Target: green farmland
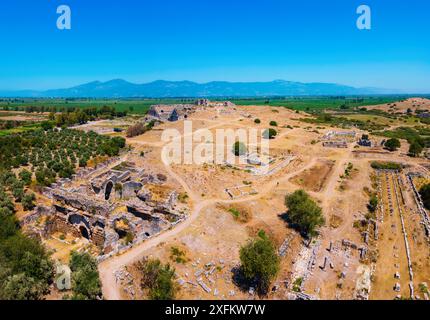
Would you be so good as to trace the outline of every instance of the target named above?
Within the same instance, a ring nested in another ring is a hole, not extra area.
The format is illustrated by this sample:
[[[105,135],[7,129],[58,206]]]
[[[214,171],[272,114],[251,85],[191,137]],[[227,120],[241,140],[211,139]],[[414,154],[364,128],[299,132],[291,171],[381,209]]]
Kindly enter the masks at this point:
[[[238,105],[265,105],[286,107],[294,110],[305,111],[321,111],[327,109],[332,109],[351,108],[365,106],[382,104],[395,102],[403,99],[406,97],[394,96],[382,96],[380,97],[360,97],[356,98],[350,97],[301,97],[265,99],[231,99],[232,102]]]
[[[45,107],[47,111],[54,106],[59,111],[68,108],[86,108],[95,107],[100,108],[104,106],[115,107],[116,111],[125,111],[129,113],[142,114],[146,113],[151,105],[160,104],[193,103],[195,98],[159,99],[59,99],[28,99],[0,99],[0,109],[15,111],[19,110],[24,111],[29,107]],[[398,96],[381,96],[379,97],[299,97],[277,98],[222,98],[212,100],[229,100],[238,105],[265,105],[285,107],[302,111],[321,111],[325,109],[330,109],[351,108],[369,105],[374,105],[394,102],[406,98]]]

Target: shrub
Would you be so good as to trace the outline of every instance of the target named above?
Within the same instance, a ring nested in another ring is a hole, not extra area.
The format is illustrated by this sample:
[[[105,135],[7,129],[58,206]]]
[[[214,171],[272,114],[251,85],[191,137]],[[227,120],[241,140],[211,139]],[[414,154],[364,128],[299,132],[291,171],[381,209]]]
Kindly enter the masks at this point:
[[[142,273],[141,287],[143,291],[148,291],[148,295],[151,300],[170,300],[174,299],[176,291],[176,287],[173,280],[175,276],[175,270],[171,268],[169,264],[164,265],[158,259],[152,260],[144,261],[140,263],[139,268]]]
[[[400,141],[396,138],[392,138],[388,140],[387,140],[384,145],[386,149],[392,152],[397,150],[401,145]]]
[[[430,210],[430,184],[425,184],[427,185],[422,186],[419,192],[420,192],[421,197],[426,208]]]
[[[259,124],[261,123],[261,120],[257,118],[257,119],[254,120],[254,123]]]
[[[270,123],[270,127],[271,126],[277,127],[278,125],[276,121],[270,121],[269,125]]]
[[[23,208],[25,211],[29,211],[33,209],[34,209],[35,205],[34,200],[35,202],[36,198],[34,194],[32,193],[26,193],[22,199],[22,202]]]
[[[266,129],[263,133],[263,138],[268,139],[274,139],[277,135],[277,131],[275,129],[271,128],[270,129]]]
[[[378,199],[376,194],[372,194],[370,197],[368,205],[367,205],[370,212],[372,213],[376,211],[378,204]]]
[[[247,150],[247,149],[244,143],[238,141],[233,144],[233,148],[232,152],[233,152],[235,156],[241,156],[246,154]]]
[[[19,177],[23,183],[27,186],[29,186],[31,184],[32,180],[32,173],[24,169],[19,173]]]
[[[379,170],[395,170],[399,171],[402,170],[402,165],[397,163],[391,162],[384,162],[374,161],[371,163],[371,167],[374,169]]]

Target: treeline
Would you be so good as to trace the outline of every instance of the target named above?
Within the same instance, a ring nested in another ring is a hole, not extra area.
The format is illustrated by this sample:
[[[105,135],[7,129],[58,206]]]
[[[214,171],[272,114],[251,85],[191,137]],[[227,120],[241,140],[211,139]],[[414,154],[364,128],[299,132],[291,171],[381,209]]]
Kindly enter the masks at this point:
[[[25,122],[14,120],[0,120],[0,130],[7,130],[19,127],[23,125],[24,123]]]
[[[54,122],[57,127],[71,126],[78,124],[84,124],[89,121],[93,121],[99,119],[112,119],[116,117],[125,117],[128,113],[125,111],[118,111],[113,107],[104,106],[100,108],[93,107],[87,108],[63,108],[60,113],[54,111],[50,111],[49,120]]]
[[[59,113],[57,112],[66,113],[71,113],[81,111],[90,116],[98,117],[104,115],[104,116],[108,115],[114,117],[121,117],[127,115],[127,111],[117,111],[115,107],[106,106],[106,105],[99,108],[97,107],[87,107],[83,108],[75,107],[69,107],[47,106],[41,105],[39,106],[4,106],[1,108],[5,111],[23,111],[29,113]]]

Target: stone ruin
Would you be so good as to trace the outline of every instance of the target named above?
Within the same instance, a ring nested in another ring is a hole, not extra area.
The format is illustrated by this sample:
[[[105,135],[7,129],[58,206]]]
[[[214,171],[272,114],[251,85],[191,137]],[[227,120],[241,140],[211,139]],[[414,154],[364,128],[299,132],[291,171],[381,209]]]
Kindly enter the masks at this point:
[[[103,256],[116,253],[136,243],[144,240],[168,228],[182,220],[184,216],[183,212],[178,212],[176,205],[178,195],[174,190],[162,201],[153,201],[151,193],[144,187],[147,183],[162,185],[166,178],[162,175],[152,175],[135,169],[133,164],[127,163],[126,166],[109,170],[97,176],[85,184],[75,188],[67,188],[56,184],[55,188],[45,188],[44,195],[51,199],[53,203],[52,207],[37,207],[27,222],[30,223],[42,216],[46,216],[47,220],[42,230],[33,231],[42,237],[46,237],[55,232],[60,232],[86,238],[100,249]]]

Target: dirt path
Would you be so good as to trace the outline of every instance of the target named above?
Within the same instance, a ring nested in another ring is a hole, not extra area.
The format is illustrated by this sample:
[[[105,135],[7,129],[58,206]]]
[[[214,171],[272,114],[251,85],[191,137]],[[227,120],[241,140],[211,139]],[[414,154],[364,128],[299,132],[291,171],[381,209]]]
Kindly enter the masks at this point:
[[[102,284],[103,294],[104,298],[108,300],[117,300],[121,299],[120,292],[120,288],[115,278],[114,273],[118,270],[125,266],[133,263],[144,257],[146,251],[174,237],[191,225],[199,216],[202,210],[210,206],[218,203],[227,204],[246,202],[252,201],[263,197],[272,191],[278,184],[278,182],[287,182],[290,178],[299,173],[310,168],[314,165],[316,160],[314,159],[306,166],[297,171],[284,176],[281,179],[272,181],[264,186],[258,194],[234,200],[226,200],[214,198],[201,201],[199,196],[187,185],[185,181],[170,168],[167,164],[166,169],[169,175],[180,183],[188,193],[190,198],[194,201],[195,205],[192,212],[188,218],[174,228],[165,232],[138,245],[120,255],[108,259],[99,264],[99,271]]]

